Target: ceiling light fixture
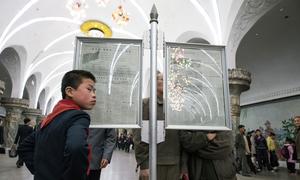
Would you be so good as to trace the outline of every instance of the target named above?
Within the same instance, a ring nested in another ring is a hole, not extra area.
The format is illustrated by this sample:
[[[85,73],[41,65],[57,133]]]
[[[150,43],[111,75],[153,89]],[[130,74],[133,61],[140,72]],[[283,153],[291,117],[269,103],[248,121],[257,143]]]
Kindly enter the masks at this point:
[[[114,11],[113,11],[112,15],[113,21],[114,21],[119,25],[126,25],[129,21],[129,16],[127,12],[125,10],[122,5],[119,5],[117,9]]]
[[[80,28],[82,32],[88,36],[91,36],[96,37],[94,36],[100,37],[98,36],[107,38],[112,37],[112,31],[110,27],[106,24],[100,21],[96,20],[88,20],[81,24]]]
[[[72,18],[79,19],[86,17],[86,10],[88,7],[87,2],[86,4],[86,0],[68,0],[67,5],[66,3],[66,7],[70,12],[70,14],[74,17]]]

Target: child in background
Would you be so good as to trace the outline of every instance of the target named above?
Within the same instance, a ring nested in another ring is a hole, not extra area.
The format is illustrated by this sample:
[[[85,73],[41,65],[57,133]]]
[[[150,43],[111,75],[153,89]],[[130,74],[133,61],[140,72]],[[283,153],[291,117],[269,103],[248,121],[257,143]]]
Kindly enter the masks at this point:
[[[296,154],[295,149],[295,143],[292,139],[288,138],[287,137],[284,145],[285,147],[288,151],[288,157],[286,158],[287,168],[289,173],[291,174],[295,174],[296,173],[295,164],[296,166],[295,152]]]
[[[271,167],[275,170],[277,170],[279,165],[277,156],[276,151],[275,134],[276,133],[270,132],[269,136],[267,138],[267,142],[268,150],[270,157],[270,161]]]

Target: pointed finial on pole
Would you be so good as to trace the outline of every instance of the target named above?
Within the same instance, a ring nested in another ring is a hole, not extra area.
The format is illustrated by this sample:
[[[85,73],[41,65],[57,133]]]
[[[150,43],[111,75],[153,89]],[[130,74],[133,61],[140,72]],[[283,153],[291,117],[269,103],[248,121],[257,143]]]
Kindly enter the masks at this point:
[[[150,19],[150,23],[154,22],[158,23],[158,16],[157,9],[155,5],[156,4],[153,4],[150,15],[151,21]]]

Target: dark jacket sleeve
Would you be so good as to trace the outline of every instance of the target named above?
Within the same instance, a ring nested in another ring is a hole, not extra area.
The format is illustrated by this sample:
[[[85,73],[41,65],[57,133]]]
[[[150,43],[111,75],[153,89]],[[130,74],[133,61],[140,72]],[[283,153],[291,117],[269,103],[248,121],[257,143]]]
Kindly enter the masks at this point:
[[[89,165],[88,156],[88,152],[89,150],[87,142],[88,133],[88,129],[90,121],[88,115],[86,116],[82,116],[79,118],[73,117],[72,120],[74,120],[72,125],[69,128],[67,132],[66,138],[65,153],[64,151],[65,161],[65,171],[63,175],[63,179],[81,180],[86,179],[87,171]]]
[[[141,171],[142,170],[145,169],[149,169],[149,145],[141,140],[141,129],[134,129],[132,130],[133,134],[133,139],[135,152],[136,162],[137,160],[137,165],[140,166]],[[143,99],[143,120],[149,120],[149,99]]]
[[[141,130],[139,129],[133,129],[133,139],[134,143],[135,155],[138,167],[139,165],[140,167],[141,170],[150,168],[149,167],[149,147],[147,143],[141,141]]]
[[[232,138],[233,140],[231,131],[219,131],[221,132],[217,132],[216,138],[212,141],[209,142],[208,146],[207,146],[204,148],[198,150],[198,155],[203,158],[205,159],[209,159],[214,160],[214,159],[219,160],[221,160],[225,158],[232,152],[233,143]]]
[[[35,139],[35,131],[32,133],[24,139],[18,147],[17,151],[20,158],[25,162],[26,166],[31,173],[34,174],[34,157]]]
[[[185,151],[192,153],[198,150],[199,149],[203,148],[207,146],[209,142],[205,133],[204,132],[196,131],[179,131],[179,135],[181,144]]]
[[[115,146],[116,142],[116,134],[115,129],[105,129],[105,135],[104,150],[102,159],[107,159],[110,163],[112,155],[113,154],[113,150]]]

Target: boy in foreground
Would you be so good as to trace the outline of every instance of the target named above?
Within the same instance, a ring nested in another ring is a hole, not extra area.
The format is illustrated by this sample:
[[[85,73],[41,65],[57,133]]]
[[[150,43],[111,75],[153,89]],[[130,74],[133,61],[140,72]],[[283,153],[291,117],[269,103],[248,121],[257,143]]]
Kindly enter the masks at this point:
[[[73,70],[66,73],[62,79],[61,90],[63,99],[58,102],[53,109],[53,110],[40,124],[35,133],[33,133],[21,143],[18,149],[19,154],[32,174],[34,174],[34,180],[85,180],[88,172],[89,160],[89,148],[87,142],[89,123],[90,125],[90,118],[88,114],[81,110],[91,110],[96,103],[95,87],[95,77],[89,72],[82,70]]]

